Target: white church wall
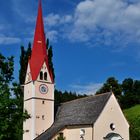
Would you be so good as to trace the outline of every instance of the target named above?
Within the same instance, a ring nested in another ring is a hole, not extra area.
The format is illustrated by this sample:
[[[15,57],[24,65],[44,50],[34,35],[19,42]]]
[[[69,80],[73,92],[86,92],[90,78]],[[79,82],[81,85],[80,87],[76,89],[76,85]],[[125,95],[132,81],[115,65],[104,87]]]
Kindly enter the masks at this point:
[[[108,102],[102,112],[100,116],[97,120],[94,126],[94,140],[102,140],[107,134],[112,133],[116,133],[120,135],[121,135],[121,137],[125,140],[129,140],[129,126],[120,108],[120,106],[119,106],[117,101],[116,100],[115,96],[112,94]],[[110,125],[112,122],[115,126],[114,132],[112,129],[111,131]]]
[[[70,126],[66,128],[62,131],[61,130],[61,134],[62,132],[66,140],[86,140],[92,140],[93,134],[92,136],[93,132],[92,133],[93,129],[91,125],[83,125],[79,126]],[[85,136],[84,134],[83,139],[82,138],[80,135],[82,129],[83,130],[85,131]],[[53,140],[54,140],[58,137],[60,132],[52,139]]]
[[[32,124],[32,120],[30,117],[28,120],[27,118],[25,122],[24,120],[23,126],[24,134],[23,135],[23,139],[27,139],[28,140],[30,138],[31,140],[31,136]],[[28,114],[31,114],[32,110],[31,109],[33,108],[28,109],[28,106],[31,106],[32,102],[33,101],[30,101],[25,104],[24,105],[25,110],[27,107],[28,111]]]
[[[52,125],[53,121],[53,115],[52,117],[53,113],[54,109],[53,110],[54,106],[53,105],[53,101],[41,100],[36,100],[35,105],[36,122],[35,124],[36,136],[42,133]]]
[[[29,131],[24,133],[23,138],[25,140],[32,140],[40,134],[42,133],[51,126],[54,120],[54,84],[46,83],[35,81],[36,82],[31,82],[27,84],[25,84],[24,89],[24,109],[26,109],[27,110],[30,115],[31,113],[31,118],[26,120],[26,122],[24,122],[24,131],[29,130]],[[41,84],[43,84],[47,85],[48,89],[48,91],[46,94],[42,94],[39,89],[39,88]]]

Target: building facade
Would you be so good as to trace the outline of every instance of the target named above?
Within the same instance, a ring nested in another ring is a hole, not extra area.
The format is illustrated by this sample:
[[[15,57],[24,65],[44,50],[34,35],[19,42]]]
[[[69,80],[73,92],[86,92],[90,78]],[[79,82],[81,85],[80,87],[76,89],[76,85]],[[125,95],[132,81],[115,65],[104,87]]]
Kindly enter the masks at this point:
[[[75,100],[62,104],[57,113],[56,118],[52,126],[39,136],[35,139],[38,140],[54,140],[58,138],[61,134],[67,140],[129,140],[129,125],[123,114],[119,105],[113,93],[109,92],[110,93],[104,93],[100,95],[86,97],[86,98],[79,99]]]
[[[129,140],[129,125],[123,114],[119,105],[114,95],[110,92],[95,96],[91,96],[84,98],[75,100],[62,104],[59,108],[54,121],[54,81],[51,69],[49,65],[47,47],[44,29],[42,11],[41,0],[39,0],[39,5],[37,18],[33,44],[31,56],[29,60],[28,65],[24,87],[24,110],[27,110],[31,117],[25,121],[23,125],[24,132],[23,136],[23,140],[56,140],[59,136],[63,136],[67,140]]]
[[[38,13],[34,38],[33,46],[32,51],[31,58],[29,59],[24,88],[24,110],[27,110],[29,115],[30,115],[30,118],[25,121],[23,125],[24,132],[23,136],[23,140],[32,140],[36,137],[42,133],[51,126],[54,121],[54,82],[51,70],[48,63],[48,58],[46,41],[45,37],[42,12],[41,0],[39,2],[39,4]]]

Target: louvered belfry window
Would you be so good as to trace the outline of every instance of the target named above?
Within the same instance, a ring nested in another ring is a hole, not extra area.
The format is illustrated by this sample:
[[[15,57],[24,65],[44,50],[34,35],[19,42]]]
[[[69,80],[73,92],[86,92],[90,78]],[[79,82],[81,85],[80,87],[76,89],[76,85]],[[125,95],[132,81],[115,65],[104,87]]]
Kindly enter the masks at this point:
[[[43,72],[41,70],[40,75],[40,80],[43,80]]]
[[[44,75],[44,80],[47,80],[47,72],[45,72]]]

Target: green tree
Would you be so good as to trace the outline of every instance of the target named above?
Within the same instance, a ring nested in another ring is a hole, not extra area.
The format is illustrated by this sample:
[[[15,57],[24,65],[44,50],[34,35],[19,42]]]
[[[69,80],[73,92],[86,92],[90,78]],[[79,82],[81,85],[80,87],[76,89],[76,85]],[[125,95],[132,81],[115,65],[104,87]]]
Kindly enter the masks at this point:
[[[133,86],[134,82],[132,78],[126,78],[128,79],[124,79],[124,81],[122,83],[122,88],[124,95],[128,93],[132,93],[133,91]]]
[[[13,102],[11,98],[10,97],[11,95],[10,90],[10,86],[9,88],[10,83],[13,79],[13,69],[14,71],[13,67],[14,63],[13,62],[13,57],[7,58],[5,58],[1,53],[0,56],[0,140],[4,140],[5,138],[5,140],[11,137],[12,134],[10,129],[14,127],[12,127],[11,115],[13,115],[13,112],[11,108],[13,104]]]
[[[19,86],[17,88],[17,84],[13,83],[13,78],[14,64],[13,57],[5,58],[1,53],[0,55],[0,140],[10,140],[8,139],[17,140],[21,140],[22,133],[22,129],[20,129],[22,124],[22,122],[26,117],[30,117],[25,115],[27,115],[28,114],[24,114],[23,111],[21,113],[22,107],[20,100],[19,90],[21,90]]]
[[[48,61],[50,69],[51,69],[54,80],[55,80],[55,76],[53,62],[53,51],[52,47],[49,43],[49,39],[47,39],[46,43],[47,41],[46,45],[46,49],[48,53]]]
[[[67,102],[72,100],[81,98],[86,97],[88,96],[85,94],[84,95],[76,94],[75,92],[71,92],[70,90],[70,92],[66,91],[63,92],[56,89],[55,88],[55,93],[54,91],[55,97],[55,103],[56,105],[60,105],[62,103]]]
[[[139,104],[140,104],[140,81],[139,80],[135,80],[133,86],[133,94],[135,95],[136,99],[136,103]]]
[[[13,86],[12,91],[14,94],[14,98],[13,98],[15,105],[14,112],[14,116],[12,117],[15,124],[15,125],[16,134],[15,132],[16,140],[22,140],[23,132],[23,121],[24,121],[29,118],[30,118],[30,116],[26,110],[23,112],[23,90],[20,85],[21,84],[13,83]]]
[[[21,85],[24,84],[25,80],[26,73],[28,64],[28,61],[31,55],[31,43],[29,43],[28,46],[27,50],[24,49],[24,46],[21,46],[21,52],[20,59],[20,63],[19,78],[19,82]]]
[[[124,108],[128,108],[134,105],[139,104],[140,104],[140,81],[138,80],[134,80],[131,78],[126,78],[128,79],[124,79],[124,81],[122,83],[122,88],[123,94],[120,101],[121,102],[121,106]]]
[[[133,89],[134,83],[133,79],[129,78],[125,79],[124,79],[121,86],[122,86],[122,91],[123,93],[120,99],[120,103],[122,108],[127,108],[131,107],[134,103],[135,102],[133,93]]]
[[[112,91],[115,95],[117,97],[121,96],[122,92],[121,86],[118,82],[118,80],[117,80],[113,77],[109,77],[103,85],[97,92],[96,94],[99,94]]]
[[[54,140],[66,140],[66,138],[62,135],[60,135],[57,137],[58,138]]]

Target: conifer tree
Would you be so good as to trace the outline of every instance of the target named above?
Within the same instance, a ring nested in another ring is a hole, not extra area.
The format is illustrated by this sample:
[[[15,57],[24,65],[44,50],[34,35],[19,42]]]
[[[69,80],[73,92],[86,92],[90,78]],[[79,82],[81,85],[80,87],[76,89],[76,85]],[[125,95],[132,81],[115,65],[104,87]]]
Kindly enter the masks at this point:
[[[55,75],[54,71],[53,60],[52,61],[53,57],[53,51],[52,47],[49,43],[49,39],[47,39],[46,43],[47,41],[46,45],[46,49],[48,53],[48,56],[49,66],[52,72],[54,80],[55,80]]]
[[[24,84],[25,80],[26,72],[28,64],[28,61],[31,55],[31,43],[29,43],[28,46],[27,50],[24,49],[24,46],[21,46],[21,52],[20,59],[20,63],[19,78],[19,82],[21,85]]]

